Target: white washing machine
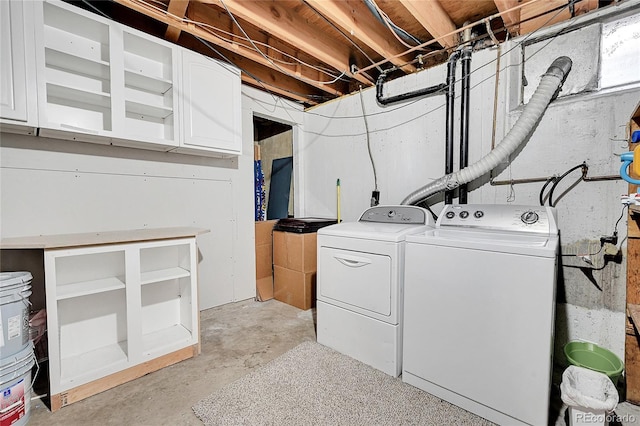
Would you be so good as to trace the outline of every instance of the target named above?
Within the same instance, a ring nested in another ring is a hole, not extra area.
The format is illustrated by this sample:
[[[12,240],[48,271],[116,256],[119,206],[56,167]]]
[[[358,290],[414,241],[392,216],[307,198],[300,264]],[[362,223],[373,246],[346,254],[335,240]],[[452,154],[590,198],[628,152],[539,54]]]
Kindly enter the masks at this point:
[[[378,206],[366,210],[357,222],[337,224],[319,229],[317,237],[318,251],[317,266],[317,341],[322,344],[396,377],[400,374],[402,358],[402,320],[404,257],[404,241],[407,234],[433,228],[433,220],[427,210],[412,206]]]
[[[405,266],[405,288],[403,381],[496,423],[511,425],[520,424],[547,425],[551,382],[556,284],[556,265],[559,239],[555,213],[553,208],[506,205],[469,205],[447,205],[439,217],[435,229],[407,236]]]

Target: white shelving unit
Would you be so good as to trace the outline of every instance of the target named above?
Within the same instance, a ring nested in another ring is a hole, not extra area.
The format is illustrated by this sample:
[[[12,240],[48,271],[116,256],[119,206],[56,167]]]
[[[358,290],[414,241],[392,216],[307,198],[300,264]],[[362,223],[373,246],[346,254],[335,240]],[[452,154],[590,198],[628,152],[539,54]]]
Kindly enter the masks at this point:
[[[44,270],[46,294],[50,391],[53,411],[63,406],[194,355],[199,351],[199,330],[197,298],[197,264],[196,235],[208,231],[195,228],[169,228],[165,229],[146,229],[129,231],[3,239],[1,247],[5,249],[27,248],[44,250]]]
[[[241,124],[241,80],[239,70],[191,51],[59,0],[13,1],[0,1],[2,9],[0,80],[3,84],[0,94],[3,130],[29,133],[47,137],[198,155],[222,157],[236,156],[242,153]]]
[[[174,92],[174,81],[177,77],[176,66],[176,48],[170,45],[161,44],[144,36],[125,29],[123,33],[125,124],[128,134],[142,140],[159,140],[168,145],[178,146],[176,139],[177,132],[176,105],[177,96]]]
[[[43,74],[39,80],[39,107],[40,127],[89,133],[96,135],[108,135],[113,129],[113,124],[111,48],[113,35],[109,24],[80,13],[75,13],[66,8],[56,4],[43,2],[38,10],[42,15],[42,27],[37,33],[41,35],[40,41],[44,50]]]

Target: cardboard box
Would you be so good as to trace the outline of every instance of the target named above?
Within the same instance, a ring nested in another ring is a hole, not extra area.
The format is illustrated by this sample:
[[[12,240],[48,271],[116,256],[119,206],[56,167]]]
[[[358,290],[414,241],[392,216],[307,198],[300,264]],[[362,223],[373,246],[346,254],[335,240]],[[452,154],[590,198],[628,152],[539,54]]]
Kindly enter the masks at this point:
[[[256,266],[256,298],[260,301],[265,301],[273,298],[273,283],[272,230],[278,220],[271,220],[269,221],[263,221],[255,222],[255,244]]]
[[[289,232],[277,231],[273,231],[273,255],[274,265],[295,271],[307,273],[316,271],[317,259],[317,233],[307,233],[301,234]]]
[[[285,268],[278,266],[274,266],[274,295],[275,299],[303,310],[307,310],[315,306],[316,294],[316,272],[310,272],[306,273]]]
[[[265,301],[270,300],[274,298],[274,284],[273,277],[271,274],[270,276],[258,279],[256,279],[256,296],[257,300],[262,302]]]

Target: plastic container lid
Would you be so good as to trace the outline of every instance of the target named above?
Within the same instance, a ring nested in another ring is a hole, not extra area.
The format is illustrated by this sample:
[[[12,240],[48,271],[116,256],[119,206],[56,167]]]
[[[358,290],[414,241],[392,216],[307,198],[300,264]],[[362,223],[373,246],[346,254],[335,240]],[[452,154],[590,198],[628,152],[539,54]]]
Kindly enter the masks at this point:
[[[4,272],[0,273],[0,288],[7,288],[29,284],[32,280],[32,273],[24,271],[18,272]]]
[[[588,342],[575,341],[567,343],[564,347],[564,352],[570,364],[586,368],[592,370],[600,372],[605,374],[616,384],[623,371],[623,362],[613,353],[606,349],[602,348],[595,344]]]
[[[312,233],[317,232],[318,229],[338,223],[336,219],[318,218],[287,218],[283,219],[279,219],[273,229],[275,231],[279,231],[299,233]]]

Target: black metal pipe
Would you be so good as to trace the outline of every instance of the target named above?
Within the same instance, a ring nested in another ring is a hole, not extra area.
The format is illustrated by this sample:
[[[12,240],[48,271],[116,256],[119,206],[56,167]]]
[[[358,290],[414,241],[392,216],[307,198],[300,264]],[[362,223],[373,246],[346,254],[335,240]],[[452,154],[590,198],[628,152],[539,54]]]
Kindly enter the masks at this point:
[[[383,85],[386,78],[386,73],[381,73],[376,81],[376,99],[379,104],[384,105],[423,96],[431,96],[441,94],[447,86],[446,84],[441,84],[421,89],[406,93],[385,98],[383,96]]]
[[[446,123],[445,146],[445,174],[449,174],[453,172],[453,157],[454,111],[455,89],[455,83],[456,63],[460,55],[458,51],[455,51],[449,58],[447,65],[447,73],[446,84],[447,88],[446,97]],[[453,200],[454,191],[446,191],[444,200],[445,204],[452,204]]]
[[[472,48],[469,46],[464,48],[461,58],[462,70],[462,82],[461,105],[460,134],[460,168],[461,170],[468,166],[469,145],[468,147],[469,134],[470,100],[470,78],[471,64]],[[467,204],[467,184],[462,184],[458,189],[458,199],[460,204]]]

